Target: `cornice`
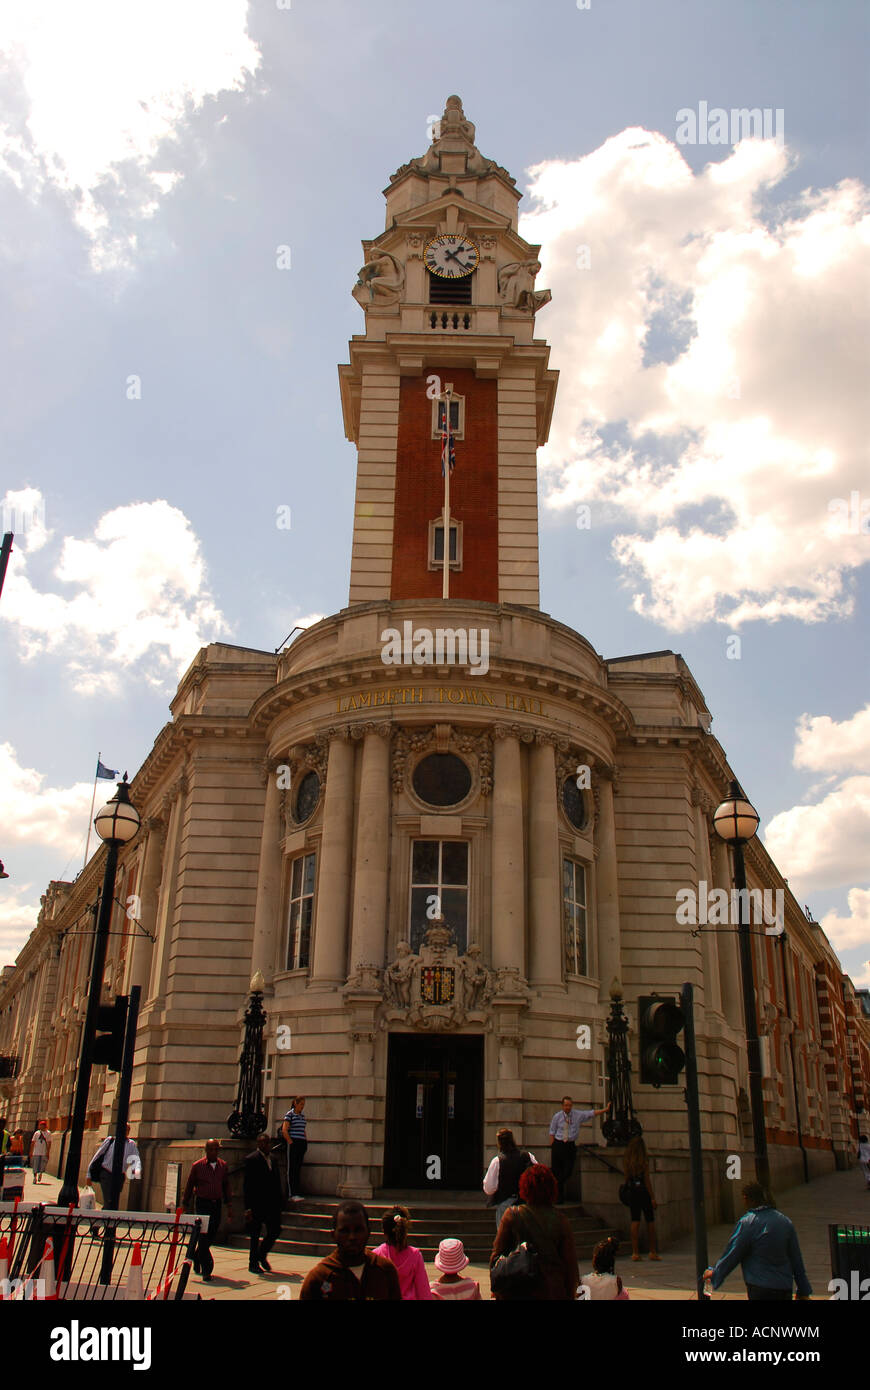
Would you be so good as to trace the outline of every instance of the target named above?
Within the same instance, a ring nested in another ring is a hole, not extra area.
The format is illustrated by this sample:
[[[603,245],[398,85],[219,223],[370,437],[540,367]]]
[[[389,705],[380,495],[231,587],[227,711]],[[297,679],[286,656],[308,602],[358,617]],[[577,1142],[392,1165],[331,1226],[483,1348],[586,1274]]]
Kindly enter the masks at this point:
[[[274,721],[296,705],[331,692],[342,694],[355,684],[369,687],[405,684],[460,683],[466,679],[455,667],[433,667],[375,666],[371,655],[313,668],[285,679],[256,701],[250,713],[251,730],[265,733]],[[629,735],[633,726],[631,712],[618,699],[600,686],[563,669],[538,667],[528,662],[508,659],[492,662],[486,680],[540,699],[546,696],[577,704],[586,712],[604,721],[617,738]],[[479,709],[486,718],[486,707],[474,707]]]

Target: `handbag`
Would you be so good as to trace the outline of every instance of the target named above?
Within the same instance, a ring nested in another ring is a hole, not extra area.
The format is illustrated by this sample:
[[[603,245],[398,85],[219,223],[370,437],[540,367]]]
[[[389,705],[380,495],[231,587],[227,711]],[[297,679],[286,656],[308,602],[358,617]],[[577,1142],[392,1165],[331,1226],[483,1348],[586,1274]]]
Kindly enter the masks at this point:
[[[492,1292],[511,1298],[522,1298],[538,1287],[541,1278],[539,1261],[537,1251],[527,1241],[523,1241],[508,1254],[499,1256],[492,1268],[490,1280]]]
[[[624,1205],[630,1206],[631,1202],[630,1200],[632,1187],[632,1183],[626,1179],[620,1186],[618,1192],[619,1201]]]
[[[527,1236],[525,1240],[520,1241],[511,1251],[498,1257],[491,1269],[490,1282],[492,1291],[502,1297],[520,1299],[531,1297],[539,1289],[542,1279],[542,1273],[539,1252]]]

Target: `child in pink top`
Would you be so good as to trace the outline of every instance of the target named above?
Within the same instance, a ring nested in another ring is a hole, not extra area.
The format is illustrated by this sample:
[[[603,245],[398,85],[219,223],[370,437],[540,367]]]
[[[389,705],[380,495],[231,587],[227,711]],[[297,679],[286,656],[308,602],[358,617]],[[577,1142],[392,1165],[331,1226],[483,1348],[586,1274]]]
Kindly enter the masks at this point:
[[[441,1278],[430,1286],[433,1299],[446,1301],[455,1300],[481,1300],[479,1284],[470,1278],[461,1278],[460,1273],[470,1262],[464,1251],[463,1242],[458,1239],[449,1239],[441,1242],[434,1263],[442,1272]]]
[[[374,1254],[385,1257],[393,1263],[397,1271],[403,1300],[430,1300],[432,1297],[421,1252],[416,1248],[407,1244],[407,1234],[411,1224],[409,1212],[404,1207],[395,1206],[383,1216],[382,1224],[386,1240],[374,1250]]]

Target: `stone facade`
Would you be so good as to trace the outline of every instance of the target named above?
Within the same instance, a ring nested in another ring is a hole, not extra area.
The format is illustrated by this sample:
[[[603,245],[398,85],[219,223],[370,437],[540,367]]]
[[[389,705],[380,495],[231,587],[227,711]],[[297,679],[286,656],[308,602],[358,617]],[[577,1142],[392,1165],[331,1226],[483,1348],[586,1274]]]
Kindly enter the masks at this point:
[[[711,714],[684,660],[669,650],[605,662],[582,636],[538,609],[536,447],[545,442],[557,379],[533,322],[549,293],[532,289],[536,250],[517,236],[514,180],[475,149],[473,129],[451,97],[443,134],[426,156],[398,170],[387,193],[387,232],[370,244],[355,292],[367,319],[340,374],[346,430],[359,447],[350,606],[309,629],[277,656],[219,643],[202,649],[181,681],[166,725],[130,786],[143,829],[122,852],[104,985],[106,1001],[137,984],[143,990],[130,1115],[144,1158],[143,1189],[128,1200],[159,1208],[168,1157],[222,1133],[236,1093],[241,1021],[253,973],[263,973],[268,1018],[264,1088],[273,1130],[294,1094],[307,1095],[311,1140],[304,1175],[309,1193],[371,1196],[393,1172],[405,1186],[426,1188],[433,1156],[443,1163],[443,1185],[479,1187],[479,1162],[502,1124],[541,1153],[551,1115],[567,1091],[582,1105],[605,1103],[604,1063],[611,982],[620,981],[631,1026],[634,1101],[653,1160],[664,1234],[687,1226],[686,1114],[681,1084],[656,1089],[640,1082],[636,999],[693,983],[709,1214],[731,1215],[735,1185],[724,1178],[729,1154],[751,1163],[745,1036],[736,933],[680,920],[680,892],[731,890],[733,865],[710,820],[735,775],[711,730]],[[746,850],[749,887],[782,892],[785,936],[753,935],[756,1000],[766,1058],[765,1103],[775,1185],[851,1162],[870,1077],[870,1018],[819,927],[807,918],[757,839]],[[87,986],[89,933],[106,851],[100,850],[73,884],[50,884],[33,934],[0,988],[0,1051],[19,1062],[0,1083],[9,1119],[29,1130],[45,1115],[56,1132],[67,1124]],[[453,488],[467,556],[448,601],[424,557],[441,485],[426,382],[431,373],[456,382],[466,413]],[[474,237],[481,256],[470,307],[429,306],[423,251],[440,228]],[[433,633],[455,648],[425,663],[384,664],[385,632]],[[616,1211],[614,1175],[583,1159],[584,1202],[605,1217]],[[94,1146],[110,1121],[116,1077],[96,1068],[88,1117]],[[457,634],[487,634],[487,669],[457,660]],[[428,1126],[437,1093],[443,1148],[427,1153]],[[590,1049],[577,1049],[579,1025],[590,1026]]]

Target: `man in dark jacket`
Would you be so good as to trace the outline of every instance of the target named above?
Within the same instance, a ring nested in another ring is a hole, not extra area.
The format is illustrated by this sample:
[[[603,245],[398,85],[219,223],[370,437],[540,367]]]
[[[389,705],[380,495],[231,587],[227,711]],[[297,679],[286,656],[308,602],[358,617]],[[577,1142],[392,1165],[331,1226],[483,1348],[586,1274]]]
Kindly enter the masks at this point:
[[[267,1133],[258,1137],[256,1150],[246,1157],[244,1168],[243,1192],[246,1222],[250,1236],[249,1271],[258,1275],[261,1271],[272,1272],[267,1257],[281,1229],[282,1189],[278,1166],[271,1156],[271,1138]],[[261,1242],[260,1233],[265,1225],[265,1236]]]
[[[336,1251],[310,1270],[303,1283],[299,1296],[300,1300],[349,1301],[402,1300],[397,1270],[390,1261],[365,1249],[369,1234],[369,1220],[364,1206],[357,1201],[348,1200],[340,1203],[336,1211],[333,1227],[337,1245]]]

